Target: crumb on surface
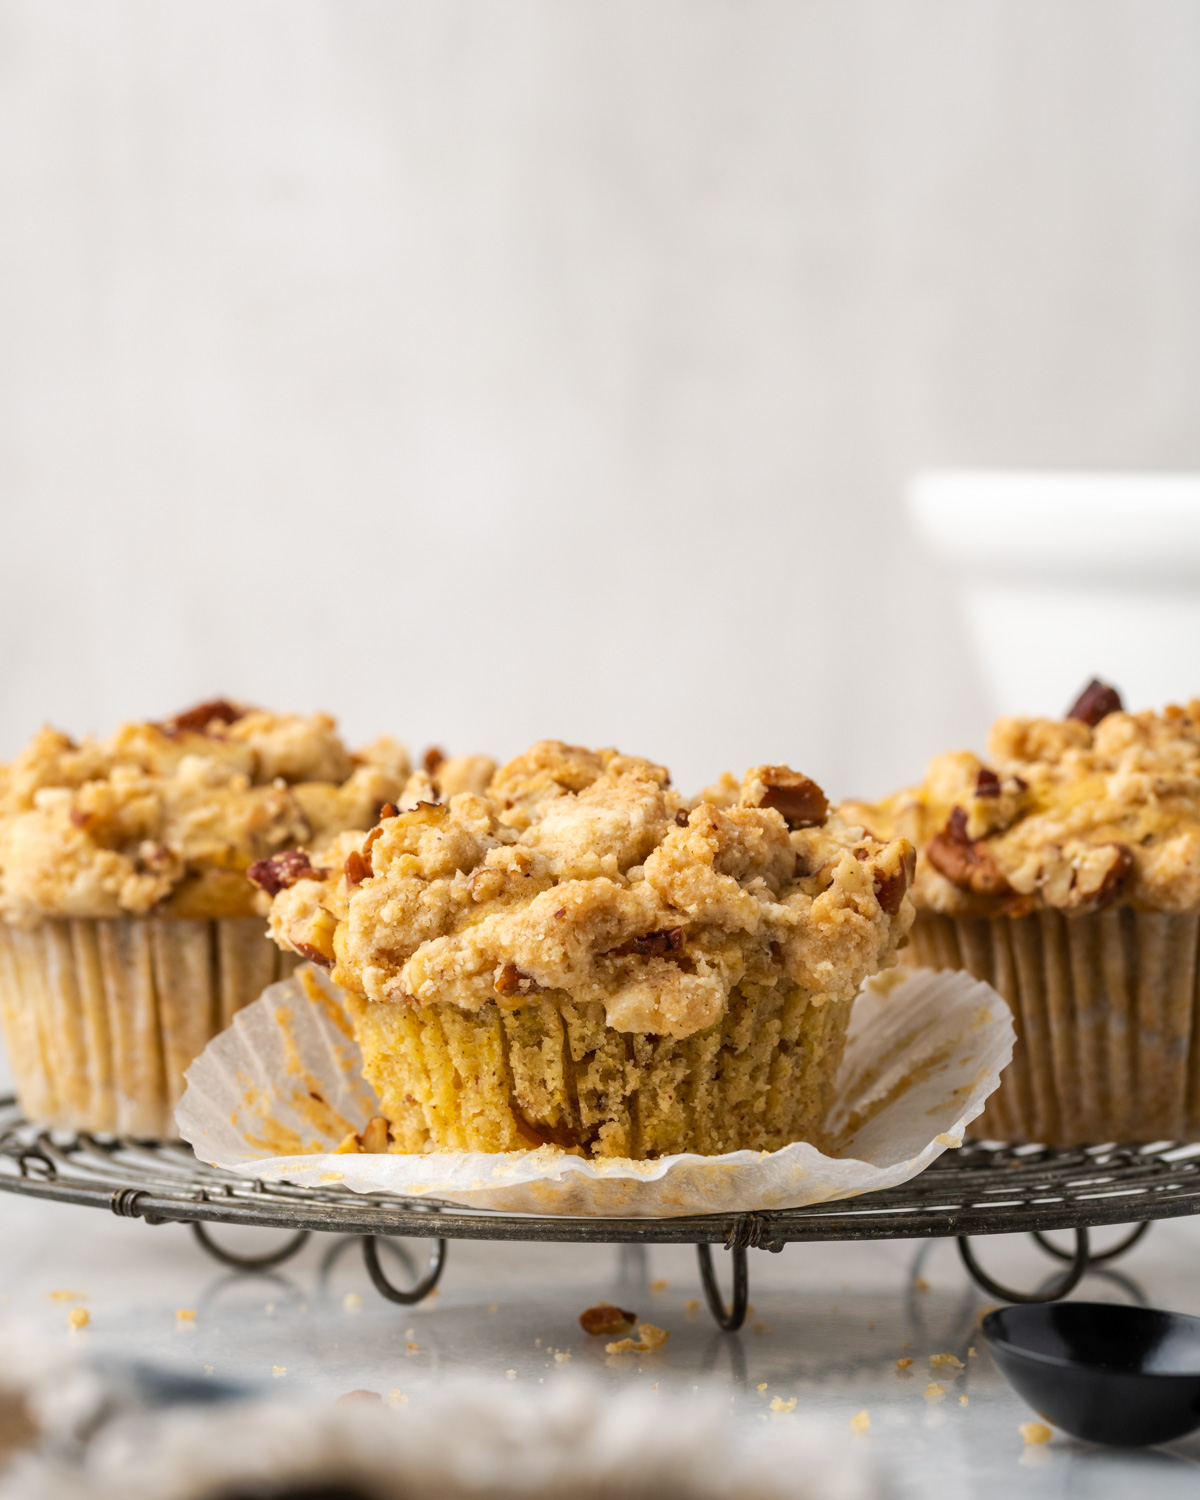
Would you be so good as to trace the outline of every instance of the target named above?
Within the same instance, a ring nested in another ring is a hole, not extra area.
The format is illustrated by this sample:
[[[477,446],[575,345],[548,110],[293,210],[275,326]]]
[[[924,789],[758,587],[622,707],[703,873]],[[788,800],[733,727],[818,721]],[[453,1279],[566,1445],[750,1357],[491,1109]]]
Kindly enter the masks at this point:
[[[758,1384],[757,1390],[760,1395],[768,1389],[768,1383],[764,1381]]]
[[[648,1323],[640,1323],[638,1327],[638,1340],[626,1337],[606,1345],[606,1353],[610,1354],[639,1353],[652,1352],[665,1344],[669,1337],[668,1331]]]
[[[946,1393],[945,1387],[937,1382],[930,1382],[927,1386],[924,1393],[925,1399],[931,1401],[939,1401],[943,1399]]]
[[[272,1365],[272,1378],[279,1378],[285,1377],[287,1373],[287,1366]]]
[[[211,1364],[205,1364],[203,1367],[203,1372],[205,1376],[210,1376],[213,1374],[214,1368]]]
[[[966,1406],[970,1400],[967,1395],[963,1394],[958,1397],[960,1406]]]
[[[81,1301],[86,1299],[86,1293],[74,1290],[53,1290],[46,1293],[47,1299],[58,1302],[64,1302]]]
[[[793,1411],[796,1407],[798,1399],[794,1397],[788,1400],[775,1396],[770,1403],[770,1409],[775,1412],[785,1413]]]
[[[653,1294],[659,1294],[664,1292],[668,1289],[669,1283],[666,1278],[658,1278],[650,1282],[649,1289]]]
[[[976,1357],[976,1350],[974,1346],[970,1346],[968,1349],[968,1358]]]
[[[515,1369],[509,1369],[505,1371],[505,1378],[508,1380],[516,1380],[516,1373]]]
[[[700,1303],[699,1299],[692,1298],[687,1300],[684,1306],[685,1314],[689,1319],[695,1318],[699,1311],[700,1307]]]
[[[406,1340],[406,1353],[409,1354],[420,1352],[420,1345],[411,1340]]]
[[[563,1351],[555,1351],[554,1356],[556,1363],[563,1364],[570,1362],[571,1358],[571,1353],[568,1349]]]
[[[760,1335],[769,1333],[771,1325],[763,1320],[757,1320],[752,1326],[753,1334]]]
[[[864,1434],[869,1430],[870,1424],[870,1417],[867,1410],[863,1409],[852,1418],[849,1425],[852,1431],[857,1434]]]
[[[73,1331],[81,1330],[91,1322],[89,1313],[85,1308],[77,1307],[68,1311],[67,1320],[68,1328]]]
[[[914,1279],[912,1286],[913,1290],[918,1293],[924,1293],[929,1291],[930,1285],[926,1278],[919,1276]]]
[[[407,1404],[409,1397],[397,1388],[389,1389],[388,1396],[388,1400],[390,1404],[396,1405]]]
[[[1042,1422],[1028,1422],[1019,1425],[1019,1430],[1026,1445],[1031,1446],[1043,1445],[1051,1441],[1053,1434],[1052,1427]]]
[[[965,1368],[962,1362],[952,1353],[931,1354],[928,1361],[933,1368],[948,1367],[958,1370]]]
[[[348,1292],[343,1299],[343,1309],[349,1313],[355,1313],[361,1310],[363,1303],[363,1299],[360,1294],[353,1292]]]
[[[913,1359],[910,1357],[904,1357],[899,1359],[895,1362],[897,1370],[908,1370],[913,1364]]]

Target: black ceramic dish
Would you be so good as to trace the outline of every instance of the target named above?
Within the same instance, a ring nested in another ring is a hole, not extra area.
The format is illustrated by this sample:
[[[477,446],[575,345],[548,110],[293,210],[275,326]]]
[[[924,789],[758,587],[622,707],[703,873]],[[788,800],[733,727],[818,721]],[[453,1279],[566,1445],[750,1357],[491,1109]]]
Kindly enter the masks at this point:
[[[1137,1306],[1104,1303],[1062,1302],[1052,1304],[1012,1306],[990,1313],[981,1324],[995,1360],[1010,1384],[1046,1421],[1072,1435],[1095,1443],[1131,1447],[1167,1443],[1200,1427],[1200,1318]]]

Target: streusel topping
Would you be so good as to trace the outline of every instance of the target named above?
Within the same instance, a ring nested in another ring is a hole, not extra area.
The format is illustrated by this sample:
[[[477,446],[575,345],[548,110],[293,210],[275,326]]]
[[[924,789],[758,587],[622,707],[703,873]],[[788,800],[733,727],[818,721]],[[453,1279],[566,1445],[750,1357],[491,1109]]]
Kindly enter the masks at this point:
[[[27,925],[48,916],[99,917],[144,914],[202,918],[246,915],[266,908],[266,899],[244,878],[247,866],[282,849],[323,842],[346,829],[366,830],[377,819],[381,805],[403,799],[411,778],[415,801],[432,782],[426,771],[413,774],[405,749],[384,737],[355,754],[346,748],[329,716],[277,714],[217,700],[160,723],[125,724],[109,740],[75,740],[45,728],[12,763],[0,767],[0,917]],[[472,781],[485,786],[494,766],[484,761]]]
[[[841,815],[883,836],[906,836],[919,850],[915,895],[918,907],[949,915],[1021,915],[1040,907],[1090,912],[1116,902],[1167,912],[1200,912],[1200,701],[1137,714],[1125,712],[1115,691],[1093,682],[1064,721],[1002,717],[990,731],[987,762],[968,751],[943,755],[932,760],[924,782],[876,804],[843,803]]]
[[[466,1010],[524,1005],[533,995],[602,1003],[611,1028],[683,1038],[720,1020],[736,984],[792,981],[819,999],[850,998],[866,976],[889,963],[914,914],[908,895],[914,851],[904,839],[878,840],[827,814],[825,797],[814,783],[785,767],[759,766],[746,774],[735,797],[691,803],[671,788],[667,771],[645,759],[544,741],[499,770],[484,793],[466,792],[399,811],[390,808],[366,837],[347,833],[312,855],[314,865],[285,869],[286,855],[258,875],[275,893],[270,918],[275,941],[329,968],[335,980],[373,1003],[423,1006],[448,1001]]]

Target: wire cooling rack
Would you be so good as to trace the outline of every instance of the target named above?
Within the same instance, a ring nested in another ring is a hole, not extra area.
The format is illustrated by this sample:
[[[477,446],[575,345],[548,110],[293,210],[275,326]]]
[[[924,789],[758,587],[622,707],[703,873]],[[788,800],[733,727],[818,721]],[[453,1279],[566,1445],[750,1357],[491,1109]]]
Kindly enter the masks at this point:
[[[262,1269],[294,1254],[311,1231],[361,1235],[367,1268],[377,1289],[391,1300],[413,1304],[429,1294],[441,1275],[450,1238],[575,1243],[690,1243],[696,1245],[706,1298],[718,1325],[732,1331],[744,1320],[748,1295],[747,1249],[779,1251],[789,1242],[954,1237],[969,1271],[988,1293],[1007,1301],[1050,1301],[1070,1292],[1089,1266],[1128,1250],[1153,1220],[1200,1213],[1200,1144],[1102,1145],[1067,1149],[971,1142],[938,1158],[923,1174],[899,1187],[800,1209],[669,1218],[568,1218],[498,1213],[389,1194],[360,1195],[343,1188],[314,1189],[247,1179],[202,1164],[184,1144],[55,1132],[24,1121],[13,1099],[0,1097],[0,1190],[104,1209],[151,1223],[190,1222],[198,1238],[217,1259],[244,1269]],[[1071,1263],[1054,1283],[1031,1294],[1010,1290],[992,1280],[976,1262],[969,1237],[1012,1232],[1031,1232],[1047,1252]],[[391,1285],[380,1268],[377,1237],[425,1238],[434,1241],[428,1273],[406,1291]],[[209,1223],[258,1226],[292,1231],[282,1248],[261,1257],[236,1256],[215,1244],[205,1227]],[[710,1253],[715,1244],[733,1252],[733,1298],[728,1306],[719,1289]],[[1088,1228],[1136,1223],[1130,1235],[1101,1255],[1090,1250]],[[1076,1250],[1070,1255],[1043,1239],[1046,1231],[1075,1230]]]

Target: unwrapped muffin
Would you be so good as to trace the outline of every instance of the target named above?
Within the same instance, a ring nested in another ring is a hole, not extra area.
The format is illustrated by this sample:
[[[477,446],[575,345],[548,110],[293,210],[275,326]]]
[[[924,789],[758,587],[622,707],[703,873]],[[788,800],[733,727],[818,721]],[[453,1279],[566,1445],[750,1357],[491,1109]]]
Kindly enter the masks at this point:
[[[918,913],[907,957],[922,966],[963,968],[997,987],[1014,1010],[1018,1039],[1012,1063],[978,1126],[983,1135],[1053,1144],[1200,1138],[1200,968],[1200,701],[1156,712],[1126,713],[1115,690],[1093,681],[1064,720],[1003,718],[992,729],[986,762],[968,751],[936,757],[923,784],[876,804],[844,803],[841,815],[881,836],[906,836],[919,850],[914,892]]]
[[[81,741],[45,728],[11,764],[0,767],[0,1015],[22,1104],[29,1117],[55,1125],[151,1136],[170,1135],[184,1070],[212,1036],[291,964],[265,938],[266,898],[246,879],[247,866],[274,853],[373,825],[382,804],[401,797],[412,773],[404,748],[387,738],[351,755],[328,715],[278,715],[220,700],[159,723],[126,724],[107,741]]]
[[[372,1149],[505,1151],[551,1144],[586,1155],[643,1158],[683,1151],[771,1150],[798,1139],[819,1140],[854,997],[863,979],[889,963],[912,918],[910,844],[863,836],[832,817],[819,787],[785,767],[760,766],[693,805],[671,789],[666,771],[647,760],[545,740],[500,770],[483,795],[468,792],[385,815],[366,837],[346,833],[308,860],[285,854],[270,861],[271,932],[283,948],[323,965],[342,988],[388,1130],[365,1143]]]

